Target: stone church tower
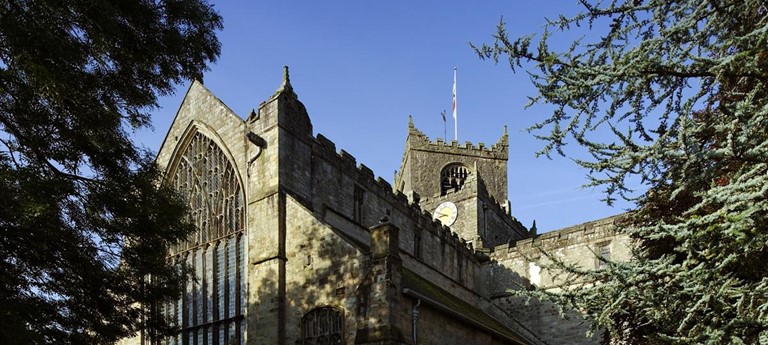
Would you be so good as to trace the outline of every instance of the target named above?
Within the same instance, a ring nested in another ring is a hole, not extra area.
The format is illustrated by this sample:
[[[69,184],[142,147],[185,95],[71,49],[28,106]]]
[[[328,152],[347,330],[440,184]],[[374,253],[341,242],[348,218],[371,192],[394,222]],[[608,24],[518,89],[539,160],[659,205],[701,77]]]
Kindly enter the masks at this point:
[[[435,218],[478,248],[489,248],[528,237],[528,231],[514,218],[510,216],[510,206],[507,196],[508,135],[505,127],[503,134],[493,146],[487,147],[482,143],[476,146],[469,142],[460,146],[457,141],[448,142],[438,139],[434,142],[416,128],[411,117],[408,126],[408,134],[400,170],[396,175],[394,183],[397,190],[408,196],[411,201],[419,204],[421,208],[432,213]]]

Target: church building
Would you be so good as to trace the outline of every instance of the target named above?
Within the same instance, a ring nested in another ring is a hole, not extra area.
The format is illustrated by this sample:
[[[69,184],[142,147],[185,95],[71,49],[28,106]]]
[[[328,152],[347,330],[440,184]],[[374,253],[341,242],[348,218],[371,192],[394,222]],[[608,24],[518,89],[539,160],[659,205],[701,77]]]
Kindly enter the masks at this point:
[[[539,235],[512,217],[507,196],[508,135],[505,127],[496,143],[489,146],[430,140],[409,120],[402,163],[392,183],[375,177],[372,171],[323,135],[314,136],[309,115],[291,85],[287,69],[278,90],[243,120],[197,81],[190,86],[158,154],[157,163],[165,170],[165,181],[175,187],[188,201],[197,233],[169,253],[171,260],[193,268],[196,279],[187,283],[185,295],[176,302],[161,306],[162,313],[181,330],[176,336],[160,340],[161,344],[185,345],[328,344],[457,344],[597,344],[599,339],[586,337],[587,325],[576,316],[564,321],[552,306],[527,302],[508,293],[515,288],[556,288],[557,278],[539,267],[534,258],[541,256],[540,248],[588,266],[600,265],[599,256],[621,259],[627,256],[626,239],[613,234],[614,217]],[[139,335],[124,344],[152,344],[145,336]]]

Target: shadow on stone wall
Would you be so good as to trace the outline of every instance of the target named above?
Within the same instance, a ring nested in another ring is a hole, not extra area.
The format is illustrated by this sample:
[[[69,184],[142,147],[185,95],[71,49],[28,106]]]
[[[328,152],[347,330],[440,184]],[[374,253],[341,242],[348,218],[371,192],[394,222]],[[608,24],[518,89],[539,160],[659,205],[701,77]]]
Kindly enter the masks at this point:
[[[249,266],[248,344],[302,344],[301,319],[315,308],[330,307],[341,312],[344,321],[343,334],[345,344],[353,344],[356,330],[355,326],[359,321],[358,310],[365,307],[365,291],[360,291],[360,286],[365,272],[368,248],[352,246],[353,242],[345,240],[343,234],[308,216],[303,222],[287,230],[285,260],[277,259]]]
[[[520,327],[525,331],[533,334],[542,344],[553,345],[567,344],[578,345],[599,345],[601,340],[599,335],[588,336],[591,324],[575,311],[563,311],[551,302],[541,301],[531,296],[526,296],[525,292],[536,288],[529,279],[521,276],[518,272],[494,260],[487,263],[488,272],[487,284],[489,296],[494,304],[504,313],[517,323],[511,327]]]
[[[331,307],[341,311],[344,321],[343,344],[355,344],[357,329],[368,322],[365,315],[371,304],[381,302],[370,300],[371,288],[371,258],[367,244],[360,243],[313,217],[300,220],[289,220],[285,245],[285,258],[272,260],[249,266],[248,344],[302,344],[302,318],[316,308]],[[514,294],[510,290],[530,289],[532,285],[530,281],[511,268],[491,259],[483,265],[484,274],[477,277],[482,280],[474,286],[485,293],[498,308],[484,309],[491,315],[505,314],[514,321],[509,327],[521,334],[532,334],[543,344],[599,344],[599,336],[586,337],[590,324],[574,312],[565,312],[565,319],[554,305]]]

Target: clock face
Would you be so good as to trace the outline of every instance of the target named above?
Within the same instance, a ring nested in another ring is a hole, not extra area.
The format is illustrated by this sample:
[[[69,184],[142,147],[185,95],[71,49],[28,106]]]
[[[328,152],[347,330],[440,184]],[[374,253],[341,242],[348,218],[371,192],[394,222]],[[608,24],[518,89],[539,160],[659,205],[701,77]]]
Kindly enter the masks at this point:
[[[434,211],[433,218],[439,220],[443,225],[447,226],[451,226],[455,222],[458,215],[458,211],[456,206],[453,202],[447,201],[440,204]]]

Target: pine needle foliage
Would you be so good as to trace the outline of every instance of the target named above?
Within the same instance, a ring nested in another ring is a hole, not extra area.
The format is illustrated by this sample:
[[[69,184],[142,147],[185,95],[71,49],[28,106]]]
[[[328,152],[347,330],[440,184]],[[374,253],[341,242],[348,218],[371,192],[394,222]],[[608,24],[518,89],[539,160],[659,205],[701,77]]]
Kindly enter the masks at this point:
[[[194,230],[186,220],[185,204],[168,187],[162,186],[152,155],[132,142],[129,132],[150,125],[149,112],[157,107],[157,96],[172,93],[179,82],[199,77],[218,56],[221,47],[214,33],[222,27],[221,17],[203,0],[111,0],[89,1],[13,0],[0,2],[0,344],[107,344],[135,333],[147,324],[157,333],[168,329],[150,308],[141,308],[178,296],[185,276],[166,261],[167,249]]]
[[[635,344],[768,344],[768,4],[763,0],[617,0],[601,2],[581,0],[582,13],[549,21],[540,36],[509,37],[504,22],[499,23],[494,42],[475,48],[481,58],[508,62],[512,70],[526,68],[538,92],[530,101],[554,106],[551,117],[529,128],[546,143],[540,155],[565,154],[564,145],[573,142],[587,149],[592,158],[574,160],[589,171],[589,186],[603,186],[609,203],[620,197],[634,202],[635,208],[619,228],[634,240],[633,259],[628,262],[610,262],[605,269],[589,270],[559,262],[556,266],[591,284],[572,284],[560,293],[533,292],[538,297],[557,302],[562,307],[578,310],[595,322],[594,331],[605,331],[609,342]],[[590,30],[566,49],[551,48],[552,38],[569,30]],[[628,181],[640,181],[648,192],[635,194]]]

